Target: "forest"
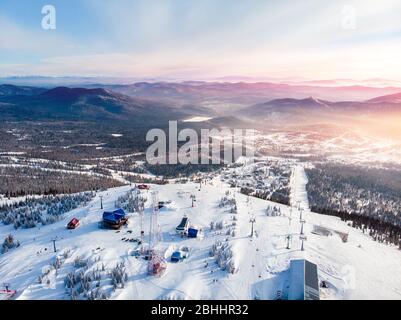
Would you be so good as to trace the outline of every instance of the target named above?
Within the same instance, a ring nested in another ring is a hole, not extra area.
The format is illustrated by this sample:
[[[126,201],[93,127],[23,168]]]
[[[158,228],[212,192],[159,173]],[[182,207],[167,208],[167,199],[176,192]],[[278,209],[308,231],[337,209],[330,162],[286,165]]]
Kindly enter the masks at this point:
[[[223,167],[222,165],[216,164],[176,164],[168,164],[154,165],[146,164],[146,169],[153,174],[159,176],[163,176],[166,178],[172,178],[187,177],[193,174],[200,172],[206,173],[215,171]]]
[[[92,192],[85,192],[71,195],[58,195],[56,196],[50,195],[39,198],[27,197],[24,201],[20,201],[13,204],[7,204],[0,206],[0,221],[6,225],[13,224],[15,229],[20,228],[33,228],[39,224],[44,225],[50,224],[59,221],[65,213],[77,208],[82,205],[87,204],[96,194]]]
[[[401,232],[401,198],[401,172],[397,170],[361,167],[353,165],[327,164],[319,164],[312,168],[306,169],[308,180],[307,189],[311,210],[323,214],[335,215],[346,221],[351,221],[352,226],[362,230],[379,242],[392,243],[400,246]]]
[[[59,171],[43,170],[39,168],[20,166],[22,167],[4,166],[0,168],[0,177],[1,181],[0,188],[0,194],[3,194],[5,198],[29,195],[45,195],[70,194],[79,192],[110,188],[122,185],[119,181],[108,177],[97,175],[82,174],[63,171]]]

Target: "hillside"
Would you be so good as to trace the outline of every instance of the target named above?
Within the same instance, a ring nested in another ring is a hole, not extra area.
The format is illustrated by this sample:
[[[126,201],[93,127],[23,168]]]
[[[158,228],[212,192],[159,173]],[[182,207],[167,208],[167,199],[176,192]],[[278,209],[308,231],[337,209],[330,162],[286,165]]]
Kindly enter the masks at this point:
[[[186,113],[175,108],[159,102],[134,98],[100,88],[93,89],[59,87],[44,91],[38,89],[35,94],[25,95],[17,94],[16,89],[13,94],[8,94],[0,97],[0,108],[1,110],[0,119],[7,120],[21,121],[28,120],[35,120],[93,121],[115,120],[120,122],[143,123],[147,121],[150,125],[168,119],[181,119]],[[154,117],[157,113],[158,117]]]
[[[253,120],[257,122],[269,120],[274,124],[282,123],[319,122],[329,122],[336,121],[339,123],[344,123],[344,121],[368,119],[371,117],[383,117],[390,116],[394,114],[398,116],[401,112],[401,102],[397,102],[397,95],[390,95],[363,102],[364,101],[338,101],[336,102],[323,100],[312,97],[301,99],[286,98],[282,99],[277,99],[249,106],[240,109],[235,113],[238,117],[242,116]]]
[[[396,104],[401,103],[401,93],[397,93],[395,94],[387,95],[378,97],[368,100],[368,102],[375,103],[392,103]]]
[[[289,226],[290,207],[243,195],[221,182],[219,176],[203,183],[199,190],[199,184],[170,184],[162,186],[152,185],[151,189],[158,192],[159,200],[171,200],[170,204],[160,210],[159,219],[162,241],[156,247],[167,260],[167,272],[160,278],[147,275],[147,261],[134,255],[139,244],[121,240],[139,237],[140,219],[137,213],[130,213],[129,225],[118,232],[99,228],[98,223],[101,218],[100,198],[102,194],[104,210],[113,210],[118,197],[125,194],[131,187],[127,186],[100,192],[89,204],[68,213],[60,222],[34,229],[15,230],[10,226],[0,226],[1,239],[10,233],[20,242],[20,246],[0,256],[0,277],[17,291],[16,299],[70,299],[69,290],[65,290],[65,279],[68,273],[80,270],[77,260],[89,265],[83,269],[88,274],[97,268],[111,271],[119,263],[123,263],[127,275],[123,286],[113,290],[112,281],[105,278],[100,283],[100,289],[111,299],[276,299],[279,291],[286,297],[290,280],[288,268],[291,259],[306,258],[318,265],[319,281],[325,281],[327,288],[320,288],[320,299],[401,299],[401,281],[396,275],[401,267],[401,252],[394,247],[374,242],[366,235],[334,217],[318,215],[309,211],[305,187],[307,180],[302,166],[295,166],[291,180],[291,203],[300,205],[304,210],[306,242],[304,251],[300,250],[298,211],[292,210],[292,222]],[[185,213],[193,224],[203,229],[203,236],[193,239],[180,237],[174,230]],[[210,254],[213,245],[220,242],[227,245],[224,252],[229,253],[233,274],[221,268]],[[348,234],[348,241],[344,243],[338,235],[325,236],[312,233],[314,225]],[[145,247],[148,240],[148,223],[151,211],[149,191],[141,191],[142,195],[148,198],[145,207]],[[188,256],[183,262],[175,263],[169,261],[172,251],[182,248],[188,251]],[[237,214],[230,213],[229,207],[219,205],[226,194],[237,201]],[[77,230],[68,230],[64,227],[72,217],[80,218],[81,224]],[[266,212],[267,207],[276,207],[280,214],[267,217]],[[255,237],[250,237],[251,226],[249,222],[252,216],[255,220]],[[286,249],[286,237],[288,233],[292,235],[291,250]],[[50,267],[58,256],[60,261],[56,272]],[[191,207],[190,194],[196,194],[195,207]],[[52,252],[52,241],[57,238],[57,253]],[[223,220],[222,229],[210,227],[211,221],[216,226]],[[43,279],[38,284],[38,278],[41,274]]]
[[[34,87],[26,86],[18,86],[7,84],[1,84],[0,87],[0,97],[9,96],[19,95],[26,96],[30,96],[39,94],[45,91],[46,89]]]

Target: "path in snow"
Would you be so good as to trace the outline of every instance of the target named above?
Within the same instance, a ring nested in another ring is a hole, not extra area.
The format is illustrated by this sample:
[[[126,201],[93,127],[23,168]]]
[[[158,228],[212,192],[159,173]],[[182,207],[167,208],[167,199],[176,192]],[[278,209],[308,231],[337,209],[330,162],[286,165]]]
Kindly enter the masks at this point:
[[[309,203],[306,188],[306,184],[308,183],[308,179],[305,172],[303,165],[296,165],[293,169],[291,177],[290,186],[291,190],[290,197],[290,202],[291,206],[295,207],[299,207],[307,211],[309,210]]]
[[[100,193],[86,206],[67,213],[62,220],[51,225],[28,229],[14,230],[12,226],[0,225],[0,240],[11,232],[22,245],[0,256],[0,280],[11,283],[13,289],[17,289],[19,299],[66,299],[63,278],[70,269],[75,256],[93,257],[99,255],[108,269],[124,260],[128,273],[127,286],[114,292],[112,299],[276,299],[278,291],[285,292],[289,284],[288,270],[290,259],[305,257],[318,265],[320,280],[326,280],[330,288],[321,290],[321,299],[342,299],[346,298],[363,299],[382,298],[401,299],[401,251],[393,247],[375,242],[367,235],[349,226],[338,218],[310,212],[306,190],[307,179],[303,165],[296,165],[291,176],[291,204],[304,208],[306,242],[305,251],[301,251],[299,211],[293,207],[289,226],[290,207],[260,199],[246,196],[222,183],[219,177],[199,188],[199,184],[190,183],[182,184],[152,185],[151,189],[159,191],[159,200],[172,200],[171,204],[160,211],[159,220],[164,240],[159,247],[168,258],[174,248],[186,246],[190,249],[189,257],[180,263],[168,263],[167,273],[161,278],[148,277],[146,270],[146,261],[130,255],[137,245],[122,241],[122,237],[128,237],[128,230],[132,231],[131,238],[139,235],[139,216],[132,213],[128,226],[119,232],[97,228],[102,214],[99,195],[103,196],[104,210],[114,210],[116,199],[129,190],[129,186],[110,189]],[[71,257],[59,275],[55,277],[51,288],[37,284],[37,278],[58,253],[53,253],[50,240],[57,235],[59,239],[58,244],[59,252],[65,249],[71,249]],[[214,242],[229,240],[238,261],[239,270],[234,275],[219,269],[209,251]],[[219,208],[220,199],[228,192],[236,198],[238,207],[236,236],[230,237],[209,228],[210,222],[223,220],[232,223],[232,215],[227,208]],[[204,229],[205,237],[196,239],[182,238],[175,233],[175,228],[184,214],[188,215],[192,223]],[[313,224],[349,233],[348,243],[343,243],[339,235],[323,236],[312,233]],[[73,216],[81,219],[81,226],[73,231],[65,229],[65,225]],[[267,205],[280,208],[282,216],[266,216]],[[256,218],[255,229],[257,236],[250,238],[250,217]],[[145,225],[149,223],[150,201],[146,204]],[[293,238],[291,249],[286,249],[286,238],[289,233]],[[190,194],[196,194],[196,207],[191,207]],[[141,193],[149,198],[150,194],[146,191]]]
[[[398,272],[401,268],[401,252],[394,246],[387,245],[373,241],[370,236],[357,229],[353,228],[336,217],[319,214],[310,211],[306,187],[308,181],[303,165],[296,165],[291,176],[291,204],[303,209],[303,217],[306,221],[304,230],[307,237],[305,244],[305,251],[301,254],[294,255],[294,257],[303,257],[318,265],[319,280],[325,280],[330,288],[320,290],[321,299],[401,299],[401,277]],[[336,231],[349,234],[347,242],[343,242],[339,236],[334,233],[329,236],[325,236],[312,233],[314,225]],[[293,234],[298,235],[300,229],[299,216],[296,216],[292,225]],[[293,246],[300,246],[299,237],[295,237]],[[300,211],[292,210],[298,215]]]

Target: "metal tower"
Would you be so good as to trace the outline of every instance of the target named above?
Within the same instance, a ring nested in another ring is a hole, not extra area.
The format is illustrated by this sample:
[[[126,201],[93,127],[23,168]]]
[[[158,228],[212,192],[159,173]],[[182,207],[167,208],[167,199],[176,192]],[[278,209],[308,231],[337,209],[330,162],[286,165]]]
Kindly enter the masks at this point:
[[[253,237],[254,235],[254,224],[256,221],[254,217],[252,217],[249,222],[251,223],[251,233],[250,237]]]
[[[159,277],[163,275],[167,268],[167,263],[163,256],[159,254],[155,248],[156,248],[161,238],[160,228],[158,220],[159,211],[157,190],[151,193],[152,201],[152,205],[153,209],[150,218],[149,244],[149,249],[148,256],[149,260],[148,267],[148,274]]]
[[[149,254],[151,254],[154,249],[157,245],[160,239],[160,231],[158,219],[159,212],[158,201],[158,195],[157,191],[152,191],[151,195],[152,203],[152,212],[150,218],[149,242]]]
[[[301,251],[304,251],[305,250],[304,245],[304,241],[308,240],[306,239],[308,238],[304,235],[300,235],[301,245]]]
[[[286,236],[287,244],[286,248],[289,249],[291,248],[292,236],[293,235],[289,234]]]
[[[306,221],[303,219],[301,221],[300,219],[301,227],[300,235],[304,235],[304,225]]]

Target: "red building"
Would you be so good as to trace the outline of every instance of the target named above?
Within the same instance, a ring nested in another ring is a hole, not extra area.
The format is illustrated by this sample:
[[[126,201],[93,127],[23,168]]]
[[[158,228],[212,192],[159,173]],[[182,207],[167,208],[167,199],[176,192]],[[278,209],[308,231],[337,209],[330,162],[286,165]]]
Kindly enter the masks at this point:
[[[70,229],[76,229],[79,225],[80,223],[78,219],[76,218],[74,218],[68,223],[67,228]]]

